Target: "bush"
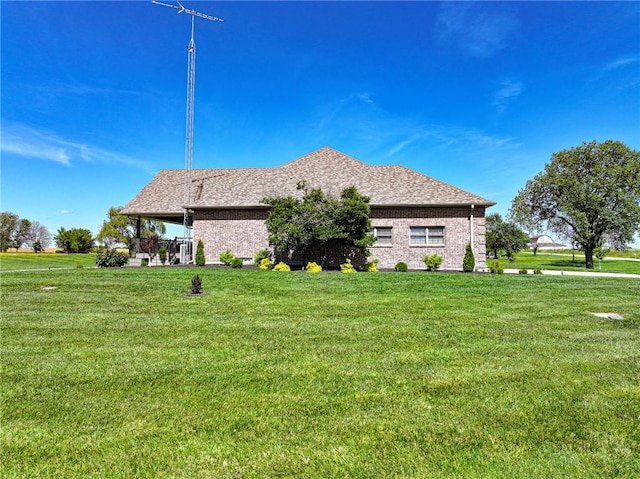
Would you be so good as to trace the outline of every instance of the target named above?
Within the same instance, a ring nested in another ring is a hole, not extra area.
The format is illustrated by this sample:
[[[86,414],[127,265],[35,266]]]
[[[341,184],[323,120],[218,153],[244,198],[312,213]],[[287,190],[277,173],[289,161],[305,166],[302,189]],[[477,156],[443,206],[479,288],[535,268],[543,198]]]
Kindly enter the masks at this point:
[[[394,268],[396,272],[407,272],[408,270],[408,266],[406,262],[401,262],[403,261],[396,263],[395,268]]]
[[[263,259],[265,259],[269,260],[270,258],[270,254],[269,250],[263,249],[264,250],[259,250],[254,257],[254,265],[259,267],[260,266]]]
[[[534,275],[541,275],[542,273],[542,272],[541,268],[537,268],[535,269],[534,270]]]
[[[472,248],[470,243],[466,244],[465,254],[463,260],[463,272],[473,272],[475,268],[475,260]]]
[[[205,257],[204,248],[204,244],[202,239],[201,238],[198,242],[197,246],[195,259],[196,265],[200,266],[204,266],[206,261]]]
[[[519,274],[524,275],[528,274],[528,270],[526,268],[522,268],[520,269],[519,270]]]
[[[269,259],[270,258],[262,258],[259,264],[259,268],[262,270],[268,270],[273,268],[273,266]]]
[[[115,251],[107,251],[107,252],[98,254],[95,261],[96,265],[101,268],[106,267],[122,267],[128,263],[128,257],[126,254]]]
[[[240,258],[234,257],[231,262],[231,267],[237,269],[242,268],[243,266],[243,262],[242,258]]]
[[[192,278],[191,283],[191,293],[194,294],[201,294],[202,292],[202,281],[198,274],[196,275]]]
[[[228,249],[219,255],[219,259],[224,265],[229,266],[231,265],[234,258],[234,256],[230,249]]]
[[[317,273],[322,272],[322,267],[316,263],[314,262],[309,262],[306,267],[306,271],[310,273]]]
[[[278,271],[287,272],[291,271],[290,266],[283,262],[279,262],[278,264],[273,267],[272,271]]]
[[[489,269],[492,274],[502,274],[504,273],[504,269],[497,260],[486,262]]]
[[[163,246],[163,247],[160,248],[158,253],[159,255],[160,260],[163,266],[165,265],[167,258],[167,252],[168,254],[167,248]]]
[[[341,264],[340,266],[342,273],[356,273],[356,270],[352,264],[350,259],[347,259],[345,263]]]
[[[378,259],[374,259],[369,262],[366,262],[363,267],[364,271],[369,272],[378,272],[378,270],[377,265],[379,261]]]
[[[443,262],[443,257],[439,255],[435,254],[434,255],[428,256],[425,255],[422,260],[425,264],[428,271],[437,271],[440,267]]]

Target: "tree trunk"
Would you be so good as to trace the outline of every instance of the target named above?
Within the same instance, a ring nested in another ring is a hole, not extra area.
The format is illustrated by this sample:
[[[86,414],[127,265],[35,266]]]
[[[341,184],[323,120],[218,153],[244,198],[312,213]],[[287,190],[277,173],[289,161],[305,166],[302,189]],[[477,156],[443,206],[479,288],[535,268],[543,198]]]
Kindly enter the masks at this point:
[[[584,253],[585,251],[585,265],[587,269],[594,269],[593,254],[594,248],[588,247],[590,248],[585,248]]]

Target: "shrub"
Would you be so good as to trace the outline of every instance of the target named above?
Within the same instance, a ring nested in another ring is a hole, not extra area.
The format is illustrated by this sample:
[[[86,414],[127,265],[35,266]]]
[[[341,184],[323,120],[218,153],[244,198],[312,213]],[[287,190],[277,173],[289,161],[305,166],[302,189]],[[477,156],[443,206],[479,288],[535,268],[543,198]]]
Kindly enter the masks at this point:
[[[273,266],[269,259],[270,258],[264,258],[260,260],[259,267],[262,270],[267,270],[272,269]]]
[[[149,259],[147,258],[143,258],[141,261],[141,266],[146,267],[150,266],[149,265]]]
[[[202,239],[201,238],[198,242],[196,252],[195,261],[198,266],[204,266],[206,261],[204,251],[204,244]]]
[[[534,275],[541,275],[542,273],[542,272],[541,268],[535,268],[534,271]]]
[[[341,264],[340,266],[342,273],[356,273],[356,270],[352,264],[350,259],[347,259],[345,263]]]
[[[126,254],[115,251],[107,251],[107,252],[98,254],[95,261],[96,265],[101,268],[106,267],[122,267],[128,263],[128,258]]]
[[[254,265],[259,267],[261,264],[263,259],[265,259],[269,260],[270,258],[270,254],[269,250],[263,249],[264,250],[259,250],[254,257]]]
[[[497,260],[486,262],[489,269],[492,274],[502,274],[504,273],[504,269],[500,264],[498,260]]]
[[[466,244],[465,254],[463,260],[463,272],[473,272],[475,268],[475,260],[472,248],[470,243]]]
[[[520,269],[519,270],[519,274],[524,275],[528,274],[528,270],[526,268],[522,268]]]
[[[163,266],[165,265],[167,258],[167,248],[163,246],[163,247],[160,248],[158,253],[159,255],[160,260]]]
[[[291,271],[290,266],[283,262],[280,262],[274,266],[272,270],[274,271],[278,271],[287,272]]]
[[[243,262],[242,258],[240,258],[234,257],[231,262],[231,267],[237,269],[242,268],[243,266]]]
[[[403,261],[396,263],[395,268],[394,268],[396,272],[407,272],[408,270],[408,266],[406,262],[401,262]]]
[[[198,274],[196,275],[192,278],[191,283],[191,293],[194,294],[201,294],[202,292],[202,281]]]
[[[219,255],[219,259],[224,265],[229,266],[231,265],[234,258],[234,256],[230,249],[227,249],[227,250],[223,252]]]
[[[443,257],[439,255],[435,254],[434,255],[428,256],[425,255],[422,260],[425,264],[428,271],[437,271],[440,267],[443,262]]]
[[[322,272],[322,267],[316,263],[314,262],[309,262],[306,267],[306,271],[310,273],[317,273]]]
[[[378,259],[374,259],[369,262],[364,263],[364,271],[369,272],[378,272],[378,270],[377,265],[379,261]]]

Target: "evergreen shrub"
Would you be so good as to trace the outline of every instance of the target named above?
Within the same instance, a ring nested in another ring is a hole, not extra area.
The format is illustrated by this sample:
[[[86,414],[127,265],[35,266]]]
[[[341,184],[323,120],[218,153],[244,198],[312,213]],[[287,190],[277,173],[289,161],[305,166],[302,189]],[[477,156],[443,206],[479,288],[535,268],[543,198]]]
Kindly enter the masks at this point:
[[[128,263],[128,257],[126,254],[115,251],[108,251],[103,253],[98,254],[95,261],[96,265],[100,268],[107,267],[122,267]]]
[[[354,273],[358,272],[356,270],[352,264],[350,259],[347,259],[345,263],[341,264],[340,266],[342,273]]]
[[[242,268],[243,266],[243,262],[242,258],[240,258],[234,257],[231,262],[231,267],[237,269]]]
[[[291,271],[290,266],[283,262],[280,262],[274,266],[272,270],[272,271],[276,271],[287,272]]]
[[[227,249],[219,255],[219,259],[223,264],[227,266],[231,266],[234,256],[230,249]]]
[[[472,248],[470,243],[466,244],[465,254],[463,260],[463,272],[473,272],[475,268],[475,260]]]
[[[429,256],[425,255],[422,260],[425,263],[427,271],[437,271],[443,263],[443,257],[439,255],[435,254]]]
[[[394,268],[396,272],[407,272],[408,270],[408,266],[406,262],[405,262],[399,261],[401,262],[396,263],[395,268]]]
[[[316,263],[314,262],[309,262],[306,267],[306,271],[310,273],[317,273],[322,272],[322,267]]]
[[[197,246],[195,259],[196,265],[200,266],[204,266],[206,261],[205,257],[204,248],[204,243],[202,239],[201,238],[198,242]]]

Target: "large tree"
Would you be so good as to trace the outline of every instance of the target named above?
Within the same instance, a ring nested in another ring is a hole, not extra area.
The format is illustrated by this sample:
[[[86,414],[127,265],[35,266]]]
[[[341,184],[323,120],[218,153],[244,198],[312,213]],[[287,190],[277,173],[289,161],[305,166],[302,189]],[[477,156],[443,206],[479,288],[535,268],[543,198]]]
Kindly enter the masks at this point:
[[[0,251],[5,252],[9,248],[13,246],[14,236],[19,227],[20,221],[18,215],[10,212],[0,212]]]
[[[34,220],[31,224],[26,244],[32,248],[34,252],[41,252],[51,244],[52,238],[51,234],[45,226]]]
[[[602,143],[594,141],[566,150],[554,153],[543,171],[527,182],[512,202],[511,215],[520,225],[534,224],[540,226],[545,222],[549,229],[566,237],[568,233],[580,248],[584,250],[586,268],[593,269],[593,251],[602,244],[606,237],[614,237],[621,245],[632,241],[634,233],[640,229],[640,152],[631,149],[621,142],[608,140]]]
[[[108,250],[120,245],[126,246],[129,250],[130,256],[135,252],[136,240],[137,220],[120,214],[122,207],[111,207],[107,214],[108,220],[104,221],[100,231],[96,239],[105,245]],[[141,238],[146,238],[152,235],[164,235],[166,232],[166,227],[164,223],[150,220],[142,220],[141,225]]]
[[[77,228],[72,228],[68,231],[63,227],[61,227],[54,238],[56,245],[66,253],[88,253],[94,245],[94,241],[91,231],[87,229]]]
[[[529,238],[517,225],[512,222],[504,221],[500,214],[494,213],[487,216],[486,221],[486,247],[487,251],[493,254],[494,258],[499,258],[503,250],[509,260],[513,260],[516,254],[527,246]]]
[[[305,192],[302,199],[287,197],[264,198],[263,203],[270,205],[271,209],[266,222],[270,242],[277,254],[287,254],[304,251],[306,261],[313,261],[325,267],[331,256],[340,255],[343,261],[347,257],[358,255],[364,258],[369,254],[368,249],[376,240],[371,233],[369,197],[361,195],[354,186],[344,188],[339,199],[328,195],[320,189],[307,190],[305,183],[301,183],[297,187]]]

